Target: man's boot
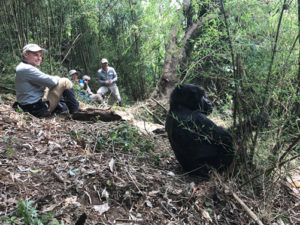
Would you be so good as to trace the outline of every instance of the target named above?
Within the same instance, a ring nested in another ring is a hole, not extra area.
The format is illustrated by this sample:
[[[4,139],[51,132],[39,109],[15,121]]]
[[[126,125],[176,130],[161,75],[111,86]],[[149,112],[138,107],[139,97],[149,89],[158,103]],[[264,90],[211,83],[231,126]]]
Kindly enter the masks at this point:
[[[79,110],[79,103],[76,98],[75,92],[73,88],[68,89],[64,90],[63,95],[65,102],[69,110],[69,113],[72,114]]]

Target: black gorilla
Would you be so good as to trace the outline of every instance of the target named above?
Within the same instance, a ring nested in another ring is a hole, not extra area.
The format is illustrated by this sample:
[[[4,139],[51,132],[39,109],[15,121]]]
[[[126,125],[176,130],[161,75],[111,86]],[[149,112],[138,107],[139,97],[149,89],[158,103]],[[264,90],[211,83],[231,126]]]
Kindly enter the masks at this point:
[[[206,97],[204,89],[198,86],[190,84],[185,84],[181,85],[178,85],[173,91],[170,97],[170,109],[166,121],[166,129],[170,143],[177,159],[185,171],[192,171],[203,176],[208,176],[209,168],[213,167],[220,172],[228,168],[233,161],[234,155],[232,136],[230,131],[218,126],[205,116],[212,112],[212,105]],[[234,131],[240,130],[243,127],[239,126]],[[247,127],[250,122],[243,124]],[[258,122],[259,118],[254,119]]]

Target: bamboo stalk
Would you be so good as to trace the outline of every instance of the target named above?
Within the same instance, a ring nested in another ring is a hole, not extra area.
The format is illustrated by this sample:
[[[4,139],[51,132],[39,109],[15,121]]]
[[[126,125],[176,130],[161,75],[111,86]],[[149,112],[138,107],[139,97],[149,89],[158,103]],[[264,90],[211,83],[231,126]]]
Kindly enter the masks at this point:
[[[47,18],[48,32],[48,47],[49,51],[48,58],[50,66],[50,73],[53,74],[53,69],[51,59],[51,48],[52,50],[51,46],[51,42],[52,44],[51,39],[51,33],[50,22],[50,18],[48,14]]]
[[[224,17],[225,27],[226,27],[226,31],[229,42],[229,46],[231,54],[232,61],[232,65],[234,73],[234,80],[237,84],[237,71],[235,59],[234,55],[234,51],[232,43],[232,40],[230,32],[229,27],[227,20],[227,17],[223,2],[223,0],[220,0],[220,3],[221,11]],[[233,125],[235,128],[237,121],[236,122],[237,115],[237,107],[236,102],[237,104],[236,98],[234,98],[233,113]],[[236,96],[238,91],[237,89],[237,85],[235,85],[235,97]]]
[[[70,53],[71,51],[71,50],[77,41],[78,39],[81,35],[81,33],[77,35],[77,36],[74,40],[71,46],[68,50],[67,53],[61,63],[62,64]]]
[[[13,47],[13,42],[12,40],[14,39],[9,25],[8,18],[9,17],[6,6],[6,2],[4,1],[0,1],[2,4],[1,8],[5,10],[2,11],[6,12],[4,14],[0,15],[1,21],[0,19],[3,28],[1,30],[5,33],[8,38],[12,54],[15,59],[17,58],[14,46]]]
[[[283,16],[284,10],[286,10],[286,0],[284,0],[284,2],[282,6],[282,11],[281,9],[280,17],[278,22],[276,34],[274,44],[271,59],[271,63],[270,61],[268,72],[265,88],[265,93],[263,95],[263,100],[262,104],[263,106],[265,105],[266,97],[268,93],[269,89],[269,84],[271,79],[271,75],[273,64],[274,61],[277,48],[279,33]]]
[[[18,29],[18,28],[15,15],[13,7],[14,4],[10,4],[10,9],[13,20],[14,27],[16,32],[13,33],[18,33],[14,35],[17,37],[14,37],[18,40],[17,45],[18,43],[20,50],[21,48],[21,47],[23,44],[21,40],[19,33],[20,35],[20,33]]]

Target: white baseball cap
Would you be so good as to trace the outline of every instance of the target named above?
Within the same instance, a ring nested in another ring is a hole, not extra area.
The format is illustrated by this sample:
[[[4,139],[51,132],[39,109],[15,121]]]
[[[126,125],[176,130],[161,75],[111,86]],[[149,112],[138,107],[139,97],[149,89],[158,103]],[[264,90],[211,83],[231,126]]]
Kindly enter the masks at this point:
[[[75,70],[73,69],[69,71],[69,76],[71,76],[76,73],[79,73]]]
[[[84,75],[82,79],[85,80],[90,80],[91,79],[90,76],[86,75]]]
[[[106,58],[102,58],[101,63],[108,63],[108,60]]]
[[[45,49],[40,47],[39,45],[35,44],[28,44],[24,46],[23,49],[23,53],[30,51],[31,52],[36,52],[41,51],[45,52],[47,50]]]

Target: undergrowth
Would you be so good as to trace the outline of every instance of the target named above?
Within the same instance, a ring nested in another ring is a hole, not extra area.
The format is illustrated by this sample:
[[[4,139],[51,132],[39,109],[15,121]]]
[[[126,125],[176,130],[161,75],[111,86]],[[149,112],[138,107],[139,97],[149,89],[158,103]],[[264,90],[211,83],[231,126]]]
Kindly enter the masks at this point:
[[[49,213],[45,215],[41,215],[34,207],[34,201],[32,200],[27,201],[19,200],[18,203],[18,210],[13,214],[15,215],[2,217],[1,220],[3,225],[42,225],[46,224],[57,225],[72,225],[70,224],[62,222],[64,221],[60,222],[54,218],[54,214],[53,213]]]

